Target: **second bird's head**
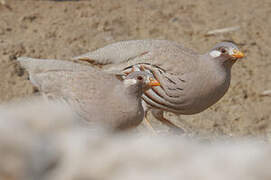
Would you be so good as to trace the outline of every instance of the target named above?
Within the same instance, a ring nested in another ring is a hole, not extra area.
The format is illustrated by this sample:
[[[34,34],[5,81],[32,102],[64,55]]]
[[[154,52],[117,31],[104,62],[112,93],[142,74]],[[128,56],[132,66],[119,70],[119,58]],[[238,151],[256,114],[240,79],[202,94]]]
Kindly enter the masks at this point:
[[[147,72],[141,71],[134,71],[127,75],[124,80],[124,84],[127,86],[137,86],[141,87],[144,92],[153,86],[160,86],[160,83],[156,80],[152,74]]]

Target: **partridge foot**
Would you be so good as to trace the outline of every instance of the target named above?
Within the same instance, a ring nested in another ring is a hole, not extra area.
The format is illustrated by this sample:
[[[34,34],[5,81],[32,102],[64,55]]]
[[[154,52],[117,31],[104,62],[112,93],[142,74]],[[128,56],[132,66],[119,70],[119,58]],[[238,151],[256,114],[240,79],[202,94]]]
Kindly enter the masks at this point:
[[[150,122],[147,117],[147,113],[146,111],[144,118],[144,123],[147,128],[151,131],[153,135],[157,135],[157,132],[155,130],[152,126]]]
[[[169,130],[175,133],[173,134],[184,134],[186,131],[182,128],[174,124],[170,121],[168,119],[164,118],[163,111],[154,109],[151,110],[151,111],[154,117],[162,123],[166,125],[171,129]]]

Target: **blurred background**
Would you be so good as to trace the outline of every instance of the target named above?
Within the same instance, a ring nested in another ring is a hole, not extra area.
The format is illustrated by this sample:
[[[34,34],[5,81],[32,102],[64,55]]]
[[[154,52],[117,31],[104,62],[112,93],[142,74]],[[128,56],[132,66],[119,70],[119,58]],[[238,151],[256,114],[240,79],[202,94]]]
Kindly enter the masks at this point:
[[[209,133],[221,135],[237,136],[258,135],[268,137],[271,133],[271,78],[271,0],[245,0],[195,0],[191,1],[185,0],[78,0],[71,1],[27,0],[0,0],[0,101],[4,102],[11,99],[28,95],[34,92],[32,85],[27,79],[27,74],[15,62],[17,56],[28,56],[36,58],[45,58],[68,59],[114,42],[123,40],[142,39],[166,39],[178,42],[201,53],[208,51],[214,44],[223,40],[230,40],[235,41],[246,56],[233,67],[232,74],[232,83],[228,92],[218,103],[202,113],[190,116],[176,116],[170,113],[166,115],[175,122],[183,121],[186,127],[201,135]],[[229,28],[225,33],[218,33],[214,30]],[[155,121],[153,126],[160,128],[160,124]]]

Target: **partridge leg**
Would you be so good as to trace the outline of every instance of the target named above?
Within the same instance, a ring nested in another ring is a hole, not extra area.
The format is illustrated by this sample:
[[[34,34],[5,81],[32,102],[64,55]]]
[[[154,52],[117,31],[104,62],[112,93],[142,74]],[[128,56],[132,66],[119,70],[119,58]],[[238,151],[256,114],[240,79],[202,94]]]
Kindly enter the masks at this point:
[[[154,117],[161,122],[166,125],[172,130],[175,132],[182,134],[186,133],[185,132],[185,130],[183,128],[179,127],[168,120],[169,119],[164,118],[163,111],[155,109],[151,109],[153,110],[151,111]]]
[[[147,115],[149,111],[145,111],[144,119],[144,123],[151,132],[155,135],[157,135],[156,131],[155,131],[147,117]]]

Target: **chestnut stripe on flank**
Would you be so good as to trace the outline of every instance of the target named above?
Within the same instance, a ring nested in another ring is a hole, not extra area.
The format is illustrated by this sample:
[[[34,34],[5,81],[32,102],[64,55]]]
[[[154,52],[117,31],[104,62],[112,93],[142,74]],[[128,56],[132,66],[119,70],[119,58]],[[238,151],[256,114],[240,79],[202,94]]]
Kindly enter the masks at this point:
[[[167,106],[167,104],[163,103],[165,102],[159,101],[156,99],[154,99],[152,95],[151,95],[147,92],[144,93],[146,96],[147,97],[151,100],[157,104],[159,104],[163,106]],[[161,96],[160,99],[164,100]]]
[[[174,109],[175,111],[177,110],[181,110],[180,108],[176,108],[176,106],[179,107],[178,105],[180,105],[184,103],[174,104],[169,101],[166,100],[166,99],[156,96],[155,98],[156,93],[154,96],[154,94],[150,94],[147,92],[146,92],[142,95],[144,95],[144,97],[148,98],[150,101],[156,104],[156,106],[159,105],[159,107],[163,107],[169,109]]]
[[[181,96],[171,96],[166,93],[163,89],[159,89],[156,87],[152,87],[153,92],[157,94],[157,96],[159,96],[164,99],[165,99],[170,102],[174,104],[182,104],[183,102],[184,101],[180,101]]]
[[[170,110],[168,108],[154,102],[150,100],[150,99],[143,95],[142,98],[143,101],[147,104],[152,107],[156,107],[155,108],[167,111]]]
[[[178,108],[178,109],[170,107],[164,106],[160,104],[155,103],[157,102],[151,101],[153,100],[149,98],[143,94],[142,99],[143,101],[151,107],[152,107],[166,111],[168,111],[178,113],[183,110],[182,108]]]

